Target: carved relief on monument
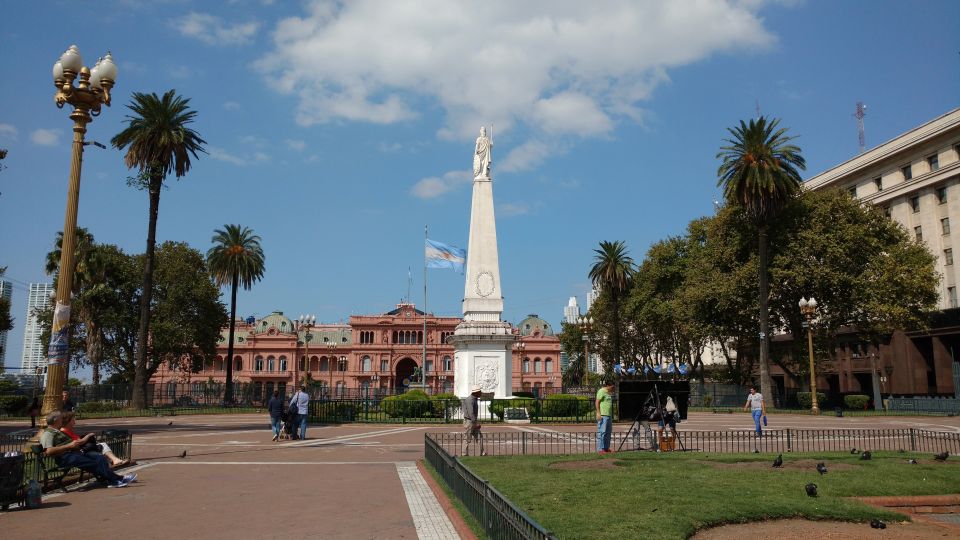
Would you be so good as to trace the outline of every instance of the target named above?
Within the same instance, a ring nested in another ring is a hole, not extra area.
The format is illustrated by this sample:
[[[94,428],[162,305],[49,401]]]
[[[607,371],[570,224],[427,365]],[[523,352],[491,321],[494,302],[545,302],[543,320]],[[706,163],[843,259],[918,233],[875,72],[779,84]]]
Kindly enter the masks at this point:
[[[486,393],[490,393],[494,392],[498,386],[499,367],[493,360],[478,360],[475,369],[475,383]]]

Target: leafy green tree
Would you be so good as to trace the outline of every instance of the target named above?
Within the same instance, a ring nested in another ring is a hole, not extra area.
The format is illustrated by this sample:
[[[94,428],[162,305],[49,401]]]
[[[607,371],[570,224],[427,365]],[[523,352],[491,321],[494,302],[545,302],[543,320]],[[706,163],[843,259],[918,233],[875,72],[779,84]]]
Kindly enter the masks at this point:
[[[236,311],[236,300],[238,284],[246,290],[250,290],[254,284],[262,278],[265,270],[265,258],[260,243],[260,237],[254,234],[250,228],[227,224],[222,230],[216,230],[212,239],[213,245],[207,252],[207,260],[216,285],[221,287],[228,283],[231,287],[231,301],[224,401],[229,404],[233,402],[232,373]]]
[[[78,387],[82,385],[83,383],[80,379],[72,377],[71,377],[66,381],[65,386],[70,387]]]
[[[635,270],[633,259],[628,255],[624,241],[601,241],[599,249],[595,250],[594,264],[589,272],[589,276],[594,286],[598,287],[602,294],[609,295],[613,317],[613,343],[614,355],[613,362],[604,362],[605,370],[610,371],[612,364],[621,360],[620,327],[620,300],[629,288],[631,278]]]
[[[12,330],[14,320],[10,314],[10,303],[7,299],[0,297],[0,332]],[[0,267],[0,278],[1,280],[6,271],[6,267]],[[0,358],[3,358],[3,349],[0,347]]]
[[[196,116],[196,111],[189,109],[189,100],[177,95],[175,90],[170,90],[161,97],[156,94],[134,93],[128,108],[135,114],[126,116],[127,127],[111,139],[112,146],[121,150],[128,148],[124,159],[129,169],[137,168],[140,174],[134,182],[139,188],[147,190],[149,195],[149,207],[148,230],[144,269],[137,348],[136,380],[131,402],[134,408],[145,407],[145,390],[148,377],[148,333],[150,326],[155,256],[156,231],[160,194],[165,179],[171,171],[178,179],[186,174],[191,166],[191,155],[195,160],[200,152],[205,152],[203,146],[206,142],[190,127]]]
[[[768,365],[769,347],[769,322],[768,229],[781,208],[799,192],[802,181],[799,171],[805,169],[805,161],[798,146],[790,143],[795,138],[786,135],[786,128],[778,128],[779,119],[768,121],[766,117],[761,117],[748,123],[741,121],[739,127],[728,130],[732,137],[726,140],[716,157],[723,160],[718,170],[718,186],[722,186],[727,203],[741,207],[752,219],[756,227],[758,239],[760,354],[759,360],[762,394],[770,396],[772,387]]]
[[[568,365],[562,374],[562,379],[564,387],[570,387],[581,386],[584,382],[584,377],[587,367],[587,361],[585,354],[583,343],[584,334],[580,327],[575,324],[561,323],[561,331],[557,336],[560,342],[561,348],[567,356],[568,360]]]

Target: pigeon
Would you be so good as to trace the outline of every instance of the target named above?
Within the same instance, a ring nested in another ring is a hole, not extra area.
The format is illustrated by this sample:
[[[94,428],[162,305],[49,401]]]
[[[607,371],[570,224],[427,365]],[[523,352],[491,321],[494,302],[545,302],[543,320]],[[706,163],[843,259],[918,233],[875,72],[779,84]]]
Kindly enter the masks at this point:
[[[774,461],[772,466],[775,468],[779,468],[782,467],[783,463],[782,454],[778,454],[778,455]]]
[[[872,459],[872,455],[870,451],[864,451],[861,455],[860,460],[870,460]]]
[[[885,522],[881,520],[877,519],[873,519],[870,523],[870,527],[877,529],[884,529],[887,527]]]
[[[760,453],[758,449],[754,449],[753,453],[758,454]]]
[[[824,463],[822,462],[821,462],[817,464],[816,469],[820,474],[821,475],[825,474],[828,472],[826,467]]]
[[[170,421],[167,425],[168,427],[173,425],[173,421]]]
[[[852,455],[856,454],[857,453],[857,449],[855,448],[851,448],[850,453]]]
[[[902,453],[906,453],[906,451],[902,448],[901,448],[897,451],[902,454]]]
[[[934,458],[937,461],[944,462],[948,459],[949,455],[949,451],[945,451],[943,452],[935,455]]]
[[[918,464],[918,462],[914,459],[910,459],[909,458],[908,463],[914,465]]]
[[[186,457],[188,451],[184,450],[179,457],[182,459]]]
[[[806,492],[809,497],[817,497],[817,488],[816,484],[812,483],[808,483],[805,487]]]

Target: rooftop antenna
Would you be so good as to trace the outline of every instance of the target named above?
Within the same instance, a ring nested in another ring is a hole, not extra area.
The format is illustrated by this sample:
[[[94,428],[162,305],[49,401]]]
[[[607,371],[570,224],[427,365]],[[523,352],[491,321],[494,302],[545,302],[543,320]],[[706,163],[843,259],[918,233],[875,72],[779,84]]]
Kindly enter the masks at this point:
[[[761,116],[759,101],[758,99],[755,99],[755,106],[756,116],[758,120]]]
[[[408,267],[408,285],[406,299],[405,303],[410,303],[411,298],[412,276],[411,270],[409,266]]]
[[[857,120],[858,129],[859,151],[862,154],[865,150],[865,145],[864,124],[863,119],[866,113],[866,105],[859,101],[856,104],[856,110],[854,115]]]

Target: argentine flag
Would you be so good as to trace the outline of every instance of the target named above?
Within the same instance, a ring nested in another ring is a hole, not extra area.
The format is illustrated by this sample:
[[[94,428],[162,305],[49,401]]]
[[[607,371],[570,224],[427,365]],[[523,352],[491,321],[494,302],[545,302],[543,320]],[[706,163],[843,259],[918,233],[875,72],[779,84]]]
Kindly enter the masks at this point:
[[[463,273],[464,269],[466,253],[463,249],[457,247],[426,239],[425,244],[425,254],[426,266],[429,268],[448,268],[453,269],[458,272]]]

